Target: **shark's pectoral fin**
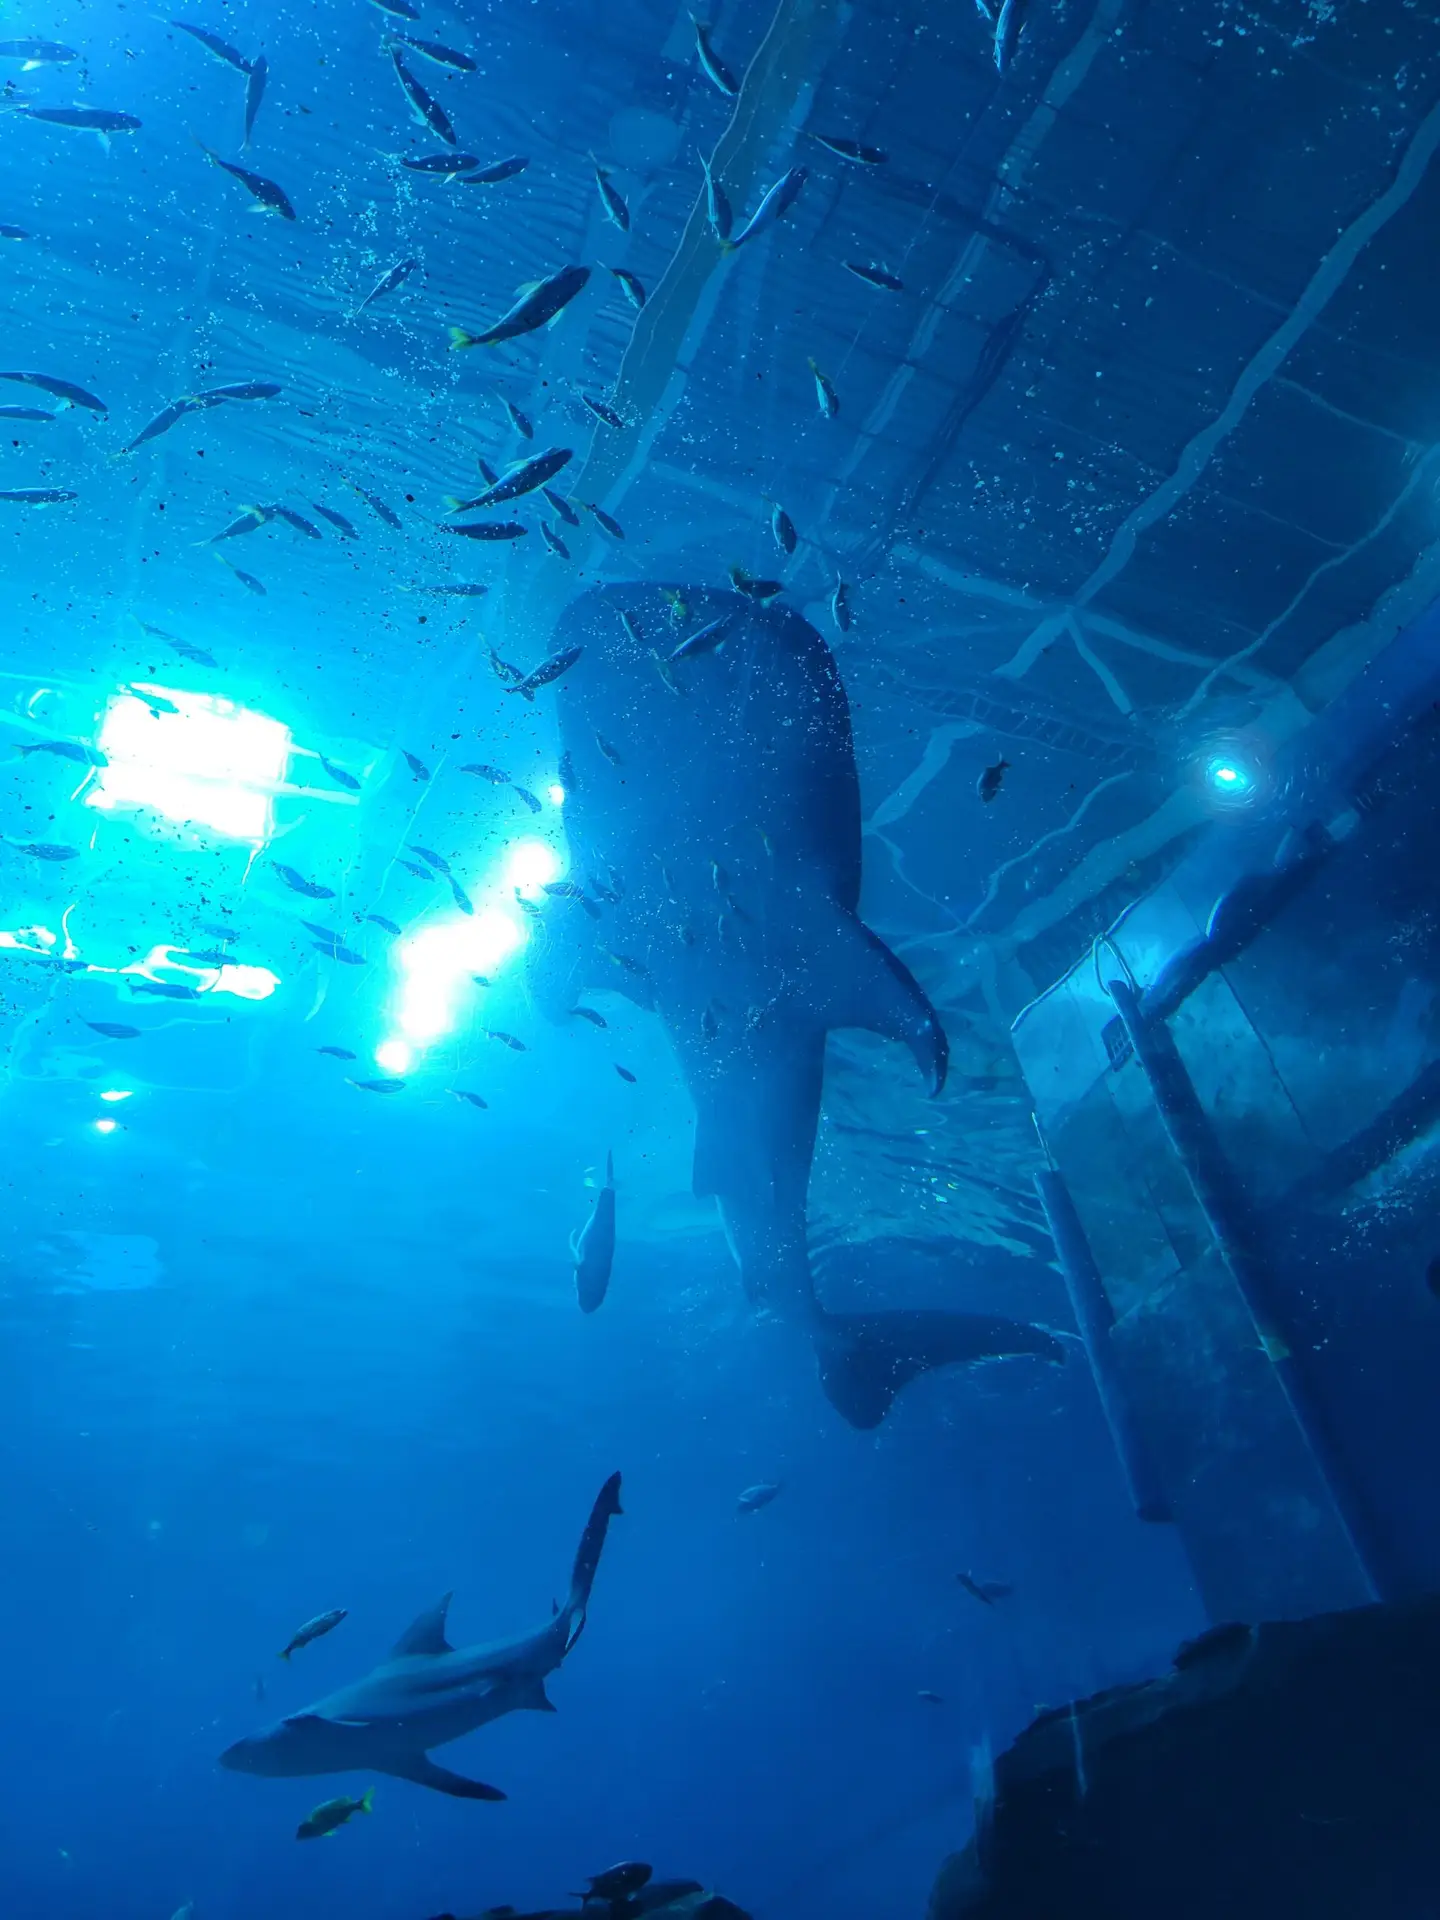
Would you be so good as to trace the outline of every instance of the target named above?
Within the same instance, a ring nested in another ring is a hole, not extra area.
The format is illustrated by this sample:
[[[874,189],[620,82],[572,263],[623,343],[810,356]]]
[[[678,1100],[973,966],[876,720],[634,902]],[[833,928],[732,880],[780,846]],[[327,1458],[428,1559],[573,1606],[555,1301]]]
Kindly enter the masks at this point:
[[[543,1679],[538,1677],[519,1693],[516,1704],[519,1708],[552,1713],[558,1711],[546,1692]]]
[[[937,1013],[905,964],[858,918],[837,908],[831,937],[837,952],[829,975],[829,1002],[822,1010],[826,1027],[860,1027],[899,1041],[908,1046],[932,1094],[938,1094],[944,1086],[948,1067],[948,1040]]]
[[[380,1764],[376,1770],[455,1797],[491,1801],[504,1801],[508,1797],[502,1790],[482,1782],[472,1780],[441,1767],[424,1754],[417,1754],[407,1758]]]
[[[1060,1363],[1066,1358],[1062,1343],[1045,1328],[989,1316],[939,1310],[911,1310],[858,1315],[824,1313],[820,1317],[813,1335],[822,1388],[834,1407],[850,1425],[863,1430],[880,1426],[900,1389],[922,1373],[938,1367],[1027,1354]]]

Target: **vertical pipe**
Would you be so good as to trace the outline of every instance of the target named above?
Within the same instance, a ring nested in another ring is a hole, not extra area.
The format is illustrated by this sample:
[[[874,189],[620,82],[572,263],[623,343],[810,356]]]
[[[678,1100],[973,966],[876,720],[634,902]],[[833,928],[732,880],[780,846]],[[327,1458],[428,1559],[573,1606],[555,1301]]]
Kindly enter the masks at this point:
[[[1135,989],[1126,979],[1114,978],[1106,984],[1149,1087],[1168,1140],[1185,1173],[1221,1255],[1264,1342],[1292,1414],[1326,1482],[1357,1561],[1377,1598],[1388,1598],[1388,1587],[1378,1571],[1383,1563],[1364,1504],[1331,1437],[1328,1420],[1286,1338],[1278,1349],[1267,1335],[1286,1333],[1289,1319],[1278,1294],[1266,1254],[1262,1232],[1218,1142],[1168,1026],[1144,1018]]]
[[[1111,1342],[1114,1315],[1086,1235],[1063,1177],[1055,1168],[1046,1168],[1035,1175],[1035,1182],[1104,1413],[1137,1517],[1148,1522],[1168,1522],[1172,1517],[1170,1506],[1156,1473],[1150,1451],[1137,1426],[1129,1397],[1119,1375]]]

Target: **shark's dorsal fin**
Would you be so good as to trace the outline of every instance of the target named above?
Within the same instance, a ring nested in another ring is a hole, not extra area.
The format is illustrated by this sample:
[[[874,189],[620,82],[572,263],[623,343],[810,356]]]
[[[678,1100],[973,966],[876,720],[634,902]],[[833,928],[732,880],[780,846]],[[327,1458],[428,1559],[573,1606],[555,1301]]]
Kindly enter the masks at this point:
[[[450,1653],[453,1649],[446,1636],[446,1620],[452,1593],[446,1593],[437,1603],[419,1615],[399,1638],[392,1649],[392,1658],[416,1656],[437,1656]]]

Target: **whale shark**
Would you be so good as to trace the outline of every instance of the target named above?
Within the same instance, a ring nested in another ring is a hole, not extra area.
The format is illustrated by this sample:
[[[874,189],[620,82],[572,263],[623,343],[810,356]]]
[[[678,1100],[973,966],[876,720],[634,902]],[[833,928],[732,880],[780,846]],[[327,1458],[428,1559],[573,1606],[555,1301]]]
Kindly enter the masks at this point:
[[[677,585],[608,583],[580,595],[559,617],[553,650],[576,656],[556,691],[571,888],[550,901],[526,953],[529,988],[540,1011],[561,1020],[584,988],[612,988],[662,1018],[696,1112],[693,1191],[715,1198],[747,1294],[760,1310],[802,1326],[813,1343],[825,1395],[852,1426],[877,1427],[905,1383],[930,1368],[1020,1353],[1062,1359],[1060,1344],[1046,1330],[997,1317],[934,1310],[856,1315],[827,1312],[817,1296],[807,1245],[806,1203],[821,1102],[826,1035],[835,1028],[866,1028],[907,1046],[933,1094],[943,1089],[949,1049],[941,1020],[908,968],[859,918],[862,819],[848,703],[837,666],[818,631],[796,612],[734,592]]]
[[[446,1638],[449,1593],[420,1615],[399,1639],[386,1659],[361,1679],[229,1747],[219,1758],[225,1768],[256,1775],[287,1778],[354,1771],[388,1774],[463,1799],[504,1800],[504,1791],[445,1769],[429,1758],[429,1751],[518,1709],[554,1711],[543,1684],[572,1650],[584,1627],[590,1594],[610,1520],[620,1513],[620,1475],[615,1473],[602,1486],[579,1543],[566,1602],[542,1628],[511,1641],[455,1649]]]

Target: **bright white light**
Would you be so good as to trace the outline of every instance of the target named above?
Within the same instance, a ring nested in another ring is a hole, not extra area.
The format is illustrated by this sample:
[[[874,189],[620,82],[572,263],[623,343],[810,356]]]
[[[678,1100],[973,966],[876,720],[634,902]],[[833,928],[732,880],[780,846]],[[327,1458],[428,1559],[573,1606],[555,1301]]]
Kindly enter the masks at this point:
[[[406,1039],[421,1045],[432,1040],[454,1027],[459,997],[475,972],[490,974],[528,939],[527,929],[501,908],[490,907],[471,917],[456,916],[427,923],[397,947],[402,984],[398,999],[397,1023]]]
[[[547,788],[547,795],[552,805],[559,807],[564,804],[566,796],[564,787],[556,782]]]
[[[86,804],[108,811],[149,808],[173,820],[209,828],[229,838],[261,845],[272,830],[272,791],[285,777],[291,745],[289,730],[281,723],[216,696],[147,686],[115,696],[107,709],[97,744],[108,762],[86,795]],[[141,694],[155,695],[155,706],[147,705]]]
[[[537,898],[546,884],[558,878],[561,868],[559,856],[548,842],[535,839],[528,839],[513,843],[506,856],[503,871],[503,886],[528,898]]]
[[[251,1001],[263,1000],[273,995],[280,983],[279,977],[266,967],[226,963],[217,968],[194,965],[174,957],[177,950],[166,943],[151,948],[144,959],[117,971],[159,983],[166,976],[180,976],[180,983],[192,986],[196,994],[223,993]],[[107,972],[116,970],[99,967],[91,963],[89,972]]]
[[[390,1073],[401,1074],[407,1072],[413,1061],[413,1049],[402,1039],[389,1039],[376,1048],[374,1056],[377,1064]]]
[[[103,1135],[113,1133],[117,1128],[118,1124],[115,1120],[104,1118],[93,1122],[94,1130]]]
[[[1204,779],[1214,800],[1229,806],[1246,804],[1254,797],[1257,781],[1256,770],[1244,760],[1224,752],[1213,752],[1203,763]]]
[[[239,964],[227,964],[221,967],[210,991],[216,993],[227,993],[246,1000],[258,1001],[272,996],[280,983],[279,977],[266,967]]]
[[[109,1089],[101,1092],[100,1099],[104,1102],[113,1104],[124,1101],[132,1097],[132,1090],[118,1089]]]

